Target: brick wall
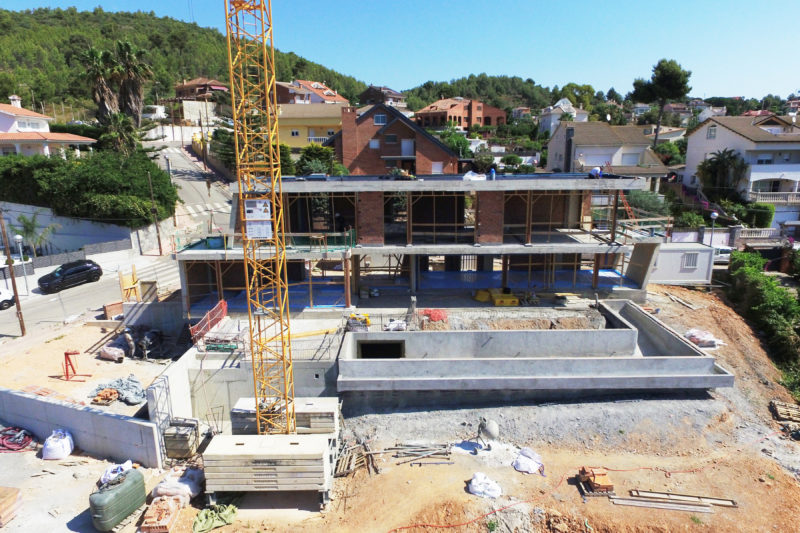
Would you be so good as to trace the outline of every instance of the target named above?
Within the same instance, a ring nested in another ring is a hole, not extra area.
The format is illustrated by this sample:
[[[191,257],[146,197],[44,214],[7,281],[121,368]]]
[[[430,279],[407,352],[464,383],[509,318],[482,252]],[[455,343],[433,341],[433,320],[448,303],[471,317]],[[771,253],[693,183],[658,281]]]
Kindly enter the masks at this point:
[[[453,174],[458,173],[458,159],[447,152],[424,136],[418,134],[416,145],[416,170],[417,174],[432,174],[432,162],[443,162],[443,174]]]
[[[476,212],[477,234],[477,242],[483,244],[501,244],[503,240],[504,202],[504,191],[479,191],[477,194],[477,208]]]
[[[341,154],[341,161],[344,166],[350,168],[357,156],[359,151],[359,133],[356,125],[357,111],[356,107],[342,107],[342,130],[337,145]]]
[[[360,192],[357,196],[357,206],[356,210],[357,214],[356,225],[357,243],[364,245],[384,245],[384,230],[383,215],[384,211],[383,200],[383,193],[379,191],[372,191],[370,192]]]

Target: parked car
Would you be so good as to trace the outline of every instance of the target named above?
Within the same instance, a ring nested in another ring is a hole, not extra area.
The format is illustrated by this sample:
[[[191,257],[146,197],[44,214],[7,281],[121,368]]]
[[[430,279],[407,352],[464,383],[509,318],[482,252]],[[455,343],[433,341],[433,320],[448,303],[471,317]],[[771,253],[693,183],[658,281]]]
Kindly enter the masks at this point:
[[[713,262],[716,264],[728,264],[730,261],[731,253],[733,248],[729,246],[714,246],[714,257]]]
[[[81,260],[63,264],[52,272],[38,279],[38,285],[43,293],[58,292],[63,289],[81,284],[87,282],[95,282],[99,280],[102,275],[102,269],[98,264],[91,260]]]
[[[9,290],[4,288],[0,288],[0,310],[4,310],[10,307],[15,304],[15,299],[13,293]]]

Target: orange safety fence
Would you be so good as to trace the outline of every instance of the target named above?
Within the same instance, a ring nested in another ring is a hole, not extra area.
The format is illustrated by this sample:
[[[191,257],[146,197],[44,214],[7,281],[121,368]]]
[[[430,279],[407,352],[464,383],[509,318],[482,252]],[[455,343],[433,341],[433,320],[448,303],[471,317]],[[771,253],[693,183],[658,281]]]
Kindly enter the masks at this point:
[[[208,311],[200,321],[195,325],[190,327],[190,331],[192,342],[196,344],[198,340],[204,337],[206,333],[212,329],[217,324],[227,315],[227,302],[224,300],[220,300],[215,307]]]

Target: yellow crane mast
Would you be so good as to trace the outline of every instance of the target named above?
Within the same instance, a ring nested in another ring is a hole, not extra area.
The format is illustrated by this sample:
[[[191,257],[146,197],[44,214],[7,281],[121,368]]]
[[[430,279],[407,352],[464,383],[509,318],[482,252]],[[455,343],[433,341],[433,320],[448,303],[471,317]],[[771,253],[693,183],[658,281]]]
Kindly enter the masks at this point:
[[[289,331],[288,292],[279,149],[272,14],[270,0],[225,0],[226,22],[236,158],[236,170],[239,187],[239,217],[241,222],[250,333],[250,343],[259,434],[295,433],[294,389],[292,360]]]

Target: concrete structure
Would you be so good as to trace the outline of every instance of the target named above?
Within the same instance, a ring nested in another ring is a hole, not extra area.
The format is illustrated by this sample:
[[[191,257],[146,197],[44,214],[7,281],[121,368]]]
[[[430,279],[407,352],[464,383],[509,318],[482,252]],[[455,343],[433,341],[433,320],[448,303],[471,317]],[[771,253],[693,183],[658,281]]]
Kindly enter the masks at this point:
[[[162,459],[158,429],[155,424],[144,420],[107,412],[87,406],[68,403],[0,387],[0,420],[7,424],[22,427],[31,431],[41,443],[56,429],[61,428],[68,430],[72,434],[75,446],[87,453],[100,457],[108,457],[120,463],[129,459],[151,468],[162,468]]]
[[[388,87],[382,86],[376,86],[370,85],[365,91],[360,94],[358,98],[361,105],[373,105],[382,103],[392,107],[407,108],[405,97],[403,94]]]
[[[637,306],[625,301],[601,302],[599,309],[608,320],[607,330],[570,330],[559,336],[557,331],[496,332],[458,332],[459,342],[452,348],[445,342],[430,340],[449,332],[410,332],[387,336],[383,334],[359,333],[348,334],[342,347],[337,387],[347,409],[355,411],[369,410],[378,405],[417,405],[432,402],[436,405],[566,397],[578,397],[625,392],[691,391],[733,386],[733,376],[714,362],[714,358],[706,354]],[[364,356],[364,344],[378,344],[369,357]],[[400,350],[388,343],[402,344]],[[386,343],[382,357],[380,343]]]
[[[278,106],[278,120],[279,138],[282,143],[294,148],[301,148],[313,143],[322,144],[341,130],[342,112],[345,104],[310,103],[303,105],[282,104]]]
[[[341,107],[341,131],[327,141],[327,145],[334,147],[337,159],[354,175],[378,175],[387,173],[396,168],[412,174],[452,174],[459,171],[458,155],[436,138],[410,120],[398,108],[381,104],[366,109],[362,114],[354,107]]]
[[[604,173],[648,177],[659,177],[667,175],[667,169],[650,148],[651,141],[646,138],[641,126],[612,126],[605,122],[594,121],[592,122],[560,122],[548,143],[548,170],[556,172],[587,172],[595,167],[601,167]]]
[[[696,242],[673,242],[661,244],[658,255],[651,273],[649,282],[676,285],[697,285],[710,283],[713,271],[713,260],[714,250],[709,246]],[[719,246],[723,245],[721,237],[715,244]]]
[[[78,157],[80,154],[77,147],[93,144],[96,140],[90,138],[66,133],[53,133],[49,131],[49,124],[51,117],[23,108],[19,96],[13,95],[9,97],[10,104],[0,104],[0,156],[16,154],[27,155],[49,155],[53,153],[63,155],[66,150],[73,149]]]
[[[417,111],[414,116],[416,123],[423,128],[438,128],[443,127],[450,123],[457,129],[466,130],[473,126],[495,126],[507,123],[505,111],[476,100],[472,100],[461,97],[456,97],[439,100]]]
[[[162,105],[149,105],[145,106],[142,114],[143,119],[155,120],[166,119],[167,117],[166,111],[166,107]]]
[[[588,122],[589,112],[580,108],[576,109],[568,98],[562,98],[554,104],[543,109],[538,117],[540,133],[547,131],[551,138],[565,113],[572,116],[572,122]]]
[[[742,196],[751,201],[771,203],[777,207],[771,227],[778,228],[782,222],[800,219],[800,128],[791,117],[779,117],[771,115],[762,117],[734,117],[722,116],[710,118],[689,133],[686,158],[686,168],[683,180],[688,187],[701,187],[696,173],[698,165],[716,152],[729,149],[744,159],[748,167],[741,181],[732,185]]]

